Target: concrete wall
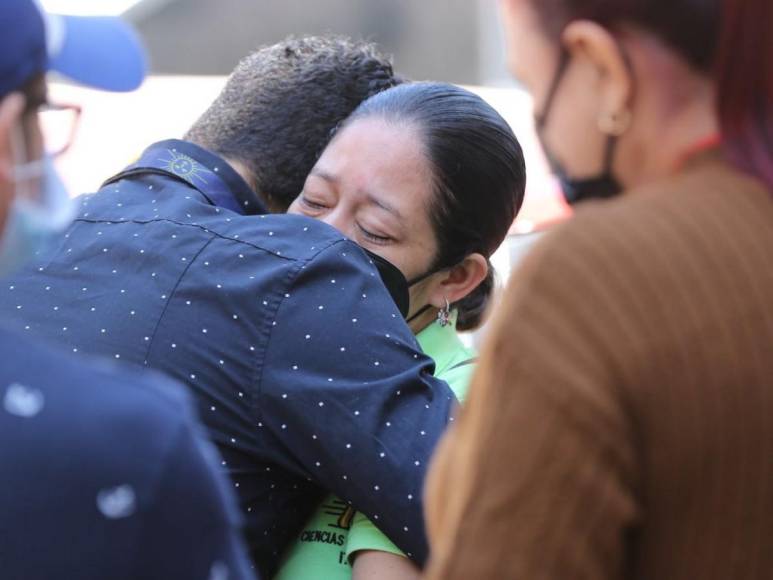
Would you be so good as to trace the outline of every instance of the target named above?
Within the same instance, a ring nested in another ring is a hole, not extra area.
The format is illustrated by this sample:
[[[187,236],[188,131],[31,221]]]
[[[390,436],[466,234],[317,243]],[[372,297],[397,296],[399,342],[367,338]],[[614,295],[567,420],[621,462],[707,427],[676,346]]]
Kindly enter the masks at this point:
[[[403,74],[415,79],[433,79],[459,83],[478,84],[503,76],[497,23],[493,16],[496,6],[495,0],[176,0],[160,3],[152,10],[147,10],[137,23],[150,49],[153,72],[176,74],[227,74],[241,57],[261,45],[276,42],[290,34],[334,32],[376,41],[386,53],[394,55],[396,67]]]

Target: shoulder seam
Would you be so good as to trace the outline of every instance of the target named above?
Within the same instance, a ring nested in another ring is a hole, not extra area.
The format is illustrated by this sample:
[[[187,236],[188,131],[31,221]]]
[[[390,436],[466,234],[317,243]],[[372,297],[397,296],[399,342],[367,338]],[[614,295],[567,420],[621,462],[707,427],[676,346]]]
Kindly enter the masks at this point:
[[[256,370],[256,375],[253,381],[252,387],[256,397],[255,403],[262,393],[263,382],[263,373],[265,369],[265,355],[271,340],[271,336],[273,325],[277,318],[277,313],[285,299],[285,292],[283,288],[280,293],[280,298],[277,303],[271,316],[266,319],[268,326],[268,333],[267,338],[260,354],[262,362],[258,365],[255,358]],[[353,245],[358,247],[354,242],[346,238],[340,238],[331,241],[317,251],[314,255],[304,259],[297,259],[298,264],[292,269],[287,281],[286,288],[292,288],[296,283],[298,277],[308,264],[319,258],[321,254],[326,252],[337,245]],[[256,412],[259,412],[259,406],[254,403],[253,408]]]
[[[198,251],[188,263],[183,271],[178,278],[167,297],[162,311],[156,322],[147,347],[143,361],[147,363],[152,348],[154,343],[155,337],[162,322],[166,314],[173,297],[191,267],[196,261],[203,251],[211,244],[215,237],[211,237]]]
[[[216,238],[245,245],[259,251],[264,252],[283,260],[292,261],[309,261],[314,259],[320,251],[310,256],[292,258],[275,252],[250,241],[220,233],[200,224],[180,222],[179,221],[166,218],[142,219],[94,219],[79,217],[72,222],[81,222],[97,224],[101,223],[114,224],[130,223],[142,225],[159,222],[167,222],[182,227],[186,227],[198,229]],[[339,242],[352,242],[343,236],[342,237],[326,240],[326,246],[319,251],[326,250],[329,246]],[[254,219],[260,219],[260,216],[250,216]]]

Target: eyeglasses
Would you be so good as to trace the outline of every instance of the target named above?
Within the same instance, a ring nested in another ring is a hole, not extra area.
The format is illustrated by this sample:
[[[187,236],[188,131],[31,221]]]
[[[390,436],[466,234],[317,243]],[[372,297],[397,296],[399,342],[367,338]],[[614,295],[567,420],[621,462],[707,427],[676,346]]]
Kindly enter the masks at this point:
[[[73,142],[81,116],[81,107],[73,104],[65,104],[45,103],[38,109],[38,115],[47,153],[53,157],[57,157],[67,151]]]

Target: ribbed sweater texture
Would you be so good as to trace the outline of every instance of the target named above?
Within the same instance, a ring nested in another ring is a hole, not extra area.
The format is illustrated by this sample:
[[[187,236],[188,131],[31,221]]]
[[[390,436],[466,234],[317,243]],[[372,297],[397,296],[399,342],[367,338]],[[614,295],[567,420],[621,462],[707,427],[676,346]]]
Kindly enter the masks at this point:
[[[433,554],[426,577],[432,580],[522,579],[749,580],[773,578],[773,194],[710,154],[673,178],[579,210],[574,218],[547,236],[513,275],[482,354],[466,408],[439,448],[427,485],[428,525]]]

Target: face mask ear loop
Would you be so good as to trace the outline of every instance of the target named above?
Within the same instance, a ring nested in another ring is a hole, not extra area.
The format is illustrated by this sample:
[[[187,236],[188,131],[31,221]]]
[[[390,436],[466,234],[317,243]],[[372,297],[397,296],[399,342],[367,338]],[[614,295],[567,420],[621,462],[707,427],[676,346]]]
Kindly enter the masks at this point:
[[[436,269],[431,269],[427,272],[408,281],[408,286],[409,288],[424,281],[433,275],[448,268],[439,268],[441,269],[434,268]],[[427,304],[421,308],[412,316],[405,320],[407,324],[411,322],[423,314],[431,308],[432,308],[432,304]]]
[[[409,288],[427,279],[437,273],[454,268],[456,266],[447,266],[449,267],[435,268],[431,269],[427,272],[412,279],[407,282]],[[412,316],[405,321],[409,323],[428,310],[433,307],[430,303],[421,308]],[[458,266],[465,258],[460,259],[462,260],[454,261]],[[449,311],[450,313],[450,306]]]
[[[604,173],[609,176],[612,176],[613,172],[613,168],[614,156],[618,139],[617,135],[608,135],[607,142],[605,147],[604,164]]]
[[[418,310],[415,314],[406,319],[406,323],[410,324],[411,322],[429,310],[432,306],[431,304],[428,304]]]
[[[536,129],[541,132],[547,123],[553,104],[557,96],[558,90],[567,68],[570,60],[569,52],[565,48],[561,48],[558,64],[549,88],[545,102],[541,112],[536,118]]]
[[[425,273],[407,281],[407,283],[409,288],[424,281],[436,273],[442,271],[437,269],[431,269]]]

